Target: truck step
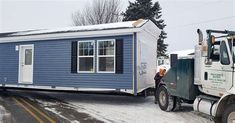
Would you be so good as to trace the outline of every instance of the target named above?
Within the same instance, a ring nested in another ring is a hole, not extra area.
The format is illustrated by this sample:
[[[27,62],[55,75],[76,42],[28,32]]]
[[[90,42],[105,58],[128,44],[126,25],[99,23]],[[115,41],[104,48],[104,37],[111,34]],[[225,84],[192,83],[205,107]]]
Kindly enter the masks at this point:
[[[200,96],[196,96],[199,98],[211,101],[216,102],[220,99],[217,97],[210,96],[206,95],[198,95]]]

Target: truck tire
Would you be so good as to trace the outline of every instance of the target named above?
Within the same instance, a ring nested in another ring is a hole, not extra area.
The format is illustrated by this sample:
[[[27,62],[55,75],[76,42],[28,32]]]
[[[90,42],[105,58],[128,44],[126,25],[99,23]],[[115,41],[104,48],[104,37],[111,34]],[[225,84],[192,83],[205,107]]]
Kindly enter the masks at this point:
[[[235,103],[231,103],[233,104],[229,104],[228,107],[227,105],[222,116],[222,123],[234,123],[235,121]]]
[[[160,86],[158,90],[157,96],[158,100],[158,103],[161,110],[166,111],[168,112],[173,110],[175,105],[175,103],[174,105],[175,101],[174,97],[169,94],[165,86]]]

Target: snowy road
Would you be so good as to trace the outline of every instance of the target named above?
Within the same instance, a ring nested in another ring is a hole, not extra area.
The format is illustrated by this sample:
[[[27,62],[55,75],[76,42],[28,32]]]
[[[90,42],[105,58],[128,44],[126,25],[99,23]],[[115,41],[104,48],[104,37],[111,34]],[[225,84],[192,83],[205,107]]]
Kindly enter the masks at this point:
[[[2,114],[6,114],[13,117],[8,117],[8,119],[12,119],[17,121],[21,120],[23,116],[29,116],[27,115],[16,115],[19,109],[15,110],[10,105],[14,101],[10,101],[10,97],[15,96],[13,97],[21,98],[25,100],[40,109],[47,114],[53,118],[57,121],[77,123],[103,123],[101,122],[110,123],[213,123],[208,116],[197,113],[193,111],[191,105],[184,105],[182,110],[175,112],[167,112],[161,111],[158,105],[154,104],[154,96],[145,97],[138,97],[123,95],[117,95],[86,93],[73,92],[68,93],[64,92],[48,92],[44,91],[20,90],[9,90],[1,92],[0,96],[2,100],[0,104],[5,107],[7,111],[2,112],[0,112]],[[8,120],[0,120],[3,121],[10,121]],[[27,120],[27,118],[22,120]],[[3,113],[7,112],[9,113]]]
[[[184,105],[182,110],[175,112],[167,112],[161,111],[158,105],[154,104],[154,97],[150,96],[146,98],[142,97],[125,96],[117,95],[113,95],[91,94],[85,94],[65,93],[50,93],[49,95],[53,97],[58,98],[75,106],[84,109],[83,111],[100,120],[105,122],[128,123],[214,123],[208,117],[202,114],[192,111],[192,107],[188,105]]]
[[[97,119],[96,119],[90,115],[89,114],[78,111],[78,107],[74,107],[67,103],[52,97],[48,96],[48,94],[43,94],[39,92],[31,91],[9,90],[6,91],[0,91],[0,123],[102,123],[104,122]]]

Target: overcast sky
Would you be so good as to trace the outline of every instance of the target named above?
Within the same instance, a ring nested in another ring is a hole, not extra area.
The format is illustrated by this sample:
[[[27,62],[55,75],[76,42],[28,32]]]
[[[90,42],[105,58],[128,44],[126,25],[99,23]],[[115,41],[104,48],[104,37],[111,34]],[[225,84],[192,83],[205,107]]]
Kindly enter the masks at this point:
[[[166,41],[166,43],[170,44],[168,48],[169,52],[187,49],[192,49],[197,42],[197,38],[196,29],[201,28],[204,32],[206,29],[235,30],[235,0],[158,0],[162,8],[162,17],[167,25],[165,29],[168,34]],[[47,29],[70,26],[72,25],[71,14],[76,11],[83,8],[87,2],[91,2],[93,0],[0,0],[0,32],[18,31],[22,30],[37,29]],[[121,0],[122,4],[122,9],[124,12],[128,4],[128,0]]]

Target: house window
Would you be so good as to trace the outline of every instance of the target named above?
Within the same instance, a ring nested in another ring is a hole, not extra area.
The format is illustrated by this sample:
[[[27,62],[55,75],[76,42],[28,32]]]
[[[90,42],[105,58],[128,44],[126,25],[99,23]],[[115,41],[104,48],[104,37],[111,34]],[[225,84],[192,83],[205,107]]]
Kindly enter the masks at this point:
[[[97,72],[114,73],[115,71],[115,40],[101,40],[97,41]]]
[[[32,65],[32,49],[25,49],[25,65]]]
[[[78,44],[78,72],[83,72],[87,73],[90,72],[94,72],[94,41],[79,41]]]

